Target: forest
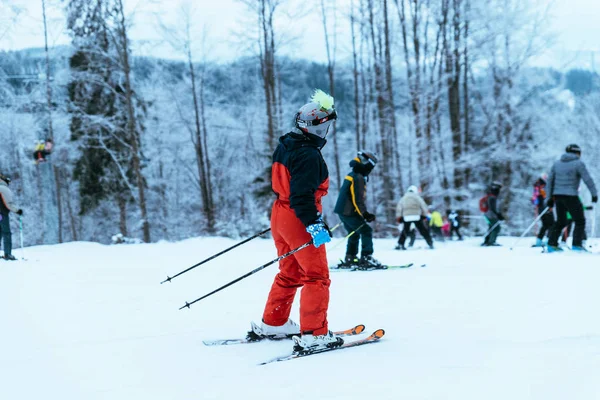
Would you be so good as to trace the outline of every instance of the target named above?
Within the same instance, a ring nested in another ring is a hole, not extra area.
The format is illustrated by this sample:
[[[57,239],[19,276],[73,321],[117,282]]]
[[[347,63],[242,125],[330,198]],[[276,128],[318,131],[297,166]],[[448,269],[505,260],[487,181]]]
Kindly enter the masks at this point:
[[[23,222],[27,245],[83,241],[109,242],[116,233],[147,242],[179,240],[200,235],[247,236],[268,227],[273,194],[270,187],[271,156],[279,137],[291,129],[293,116],[317,87],[333,95],[339,118],[323,150],[330,172],[330,191],[324,202],[324,215],[330,225],[338,222],[333,210],[339,187],[357,150],[375,151],[380,159],[369,180],[368,206],[378,216],[374,226],[377,236],[394,235],[394,207],[409,185],[417,185],[433,210],[457,209],[465,216],[479,217],[478,201],[491,181],[502,182],[501,207],[507,218],[507,233],[519,234],[533,221],[532,184],[572,142],[583,147],[583,159],[598,185],[600,177],[600,80],[596,71],[577,69],[563,71],[532,65],[529,61],[550,44],[544,28],[545,2],[504,0],[355,0],[333,13],[331,2],[315,1],[315,19],[324,36],[319,44],[327,49],[328,61],[320,64],[303,53],[297,57],[281,54],[286,42],[280,21],[286,18],[286,0],[244,0],[253,24],[247,27],[250,52],[231,61],[215,62],[194,51],[201,39],[190,34],[194,19],[184,12],[179,26],[161,27],[180,60],[136,56],[123,0],[68,0],[63,3],[71,45],[46,47],[0,52],[0,171],[12,177],[11,187],[24,211]],[[335,46],[339,38],[335,26],[342,18],[348,23],[351,47],[342,52]],[[52,151],[41,160],[33,154],[38,145],[52,141]],[[484,223],[471,222],[470,232],[479,233]],[[580,194],[585,205],[590,199],[586,188]]]

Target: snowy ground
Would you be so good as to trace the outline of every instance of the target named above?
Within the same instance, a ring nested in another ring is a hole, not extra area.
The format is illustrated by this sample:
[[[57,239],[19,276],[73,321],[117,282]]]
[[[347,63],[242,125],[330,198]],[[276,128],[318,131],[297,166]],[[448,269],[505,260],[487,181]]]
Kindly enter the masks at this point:
[[[480,248],[478,239],[443,244],[436,250],[394,251],[394,240],[376,240],[376,257],[390,264],[413,262],[418,265],[409,269],[368,272],[340,272],[332,274],[330,321],[332,329],[344,329],[363,322],[369,332],[382,327],[387,336],[378,344],[263,366],[256,363],[290,351],[291,341],[207,348],[201,340],[244,336],[251,320],[258,321],[276,268],[276,264],[182,312],[177,308],[276,257],[271,240],[258,239],[162,286],[159,282],[235,242],[224,238],[198,238],[177,243],[107,246],[85,242],[25,249],[28,260],[11,263],[0,261],[0,400],[59,400],[245,399],[419,399],[501,400],[530,399],[549,400],[600,399],[600,255],[544,254],[529,247],[531,238],[511,251],[512,238],[500,238],[503,248]],[[343,244],[329,252],[332,263],[345,251]],[[291,315],[297,319],[297,305]]]

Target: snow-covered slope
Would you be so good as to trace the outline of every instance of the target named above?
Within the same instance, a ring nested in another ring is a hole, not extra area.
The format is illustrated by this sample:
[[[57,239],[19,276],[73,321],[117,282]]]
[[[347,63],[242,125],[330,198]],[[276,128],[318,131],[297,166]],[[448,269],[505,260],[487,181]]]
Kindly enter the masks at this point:
[[[257,367],[258,362],[289,352],[292,342],[276,342],[206,348],[201,340],[244,336],[251,320],[259,321],[272,279],[277,270],[276,264],[217,294],[179,312],[178,308],[276,257],[271,240],[260,238],[161,286],[159,282],[236,242],[221,238],[198,238],[176,243],[110,246],[82,243],[26,248],[27,261],[0,262],[0,400],[59,400],[245,399],[437,399],[484,400],[530,399],[549,400],[600,399],[600,255],[542,254],[525,240],[511,252],[512,238],[502,238],[503,248],[480,248],[478,239],[442,244],[435,250],[394,251],[394,240],[375,240],[376,257],[389,264],[414,262],[417,266],[407,269],[367,272],[341,272],[332,274],[331,301],[329,314],[331,329],[344,329],[363,322],[369,332],[384,327],[387,336],[378,344]],[[342,244],[328,253],[332,263],[346,251]],[[297,303],[291,317],[298,319]]]

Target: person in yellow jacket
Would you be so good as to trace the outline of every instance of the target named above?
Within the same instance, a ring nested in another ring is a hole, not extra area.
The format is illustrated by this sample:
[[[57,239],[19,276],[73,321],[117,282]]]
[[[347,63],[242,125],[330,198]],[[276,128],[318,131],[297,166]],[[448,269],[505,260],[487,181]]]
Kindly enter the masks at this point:
[[[444,222],[442,216],[440,212],[435,209],[431,214],[429,223],[431,231],[436,240],[444,241],[444,237],[442,229]]]

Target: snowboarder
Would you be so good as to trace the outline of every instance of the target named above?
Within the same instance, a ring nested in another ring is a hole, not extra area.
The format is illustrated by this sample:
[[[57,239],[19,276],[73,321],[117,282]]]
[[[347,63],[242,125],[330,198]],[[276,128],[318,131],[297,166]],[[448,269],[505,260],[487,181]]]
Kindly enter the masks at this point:
[[[442,230],[444,223],[442,216],[440,212],[434,209],[430,216],[430,223],[429,221],[431,231],[437,240],[444,242],[444,236]]]
[[[454,210],[447,210],[447,215],[448,221],[450,225],[450,232],[449,236],[451,241],[455,232],[457,236],[459,241],[462,241],[463,239],[460,229],[462,224],[460,216],[458,212]]]
[[[592,203],[596,203],[598,199],[598,193],[594,182],[581,158],[581,148],[575,144],[571,144],[566,147],[566,152],[552,167],[549,175],[547,187],[548,196],[547,207],[556,207],[556,220],[551,229],[547,247],[548,252],[563,251],[558,245],[558,239],[562,230],[567,225],[567,211],[571,214],[575,225],[573,235],[572,250],[579,251],[587,251],[583,246],[585,231],[585,218],[583,206],[578,196],[578,189],[582,178],[592,195]]]
[[[483,197],[480,201],[480,209],[485,213],[484,216],[487,220],[490,231],[484,239],[482,246],[501,246],[495,241],[500,232],[500,222],[505,219],[503,215],[499,210],[498,197],[503,184],[495,181],[489,185],[486,196]]]
[[[372,152],[364,151],[359,151],[356,157],[349,163],[352,170],[344,179],[335,207],[334,211],[339,217],[348,233],[355,232],[348,239],[345,259],[338,267],[343,268],[378,269],[386,267],[373,257],[374,250],[373,245],[373,231],[368,223],[373,222],[377,216],[367,211],[366,205],[367,187],[368,177],[378,161],[376,156]],[[359,242],[361,242],[361,256],[358,260]]]
[[[20,216],[23,215],[23,210],[13,203],[13,194],[9,186],[11,179],[6,175],[0,172],[0,236],[3,240],[3,244],[4,254],[3,259],[8,260],[17,260],[12,254],[12,234],[10,226],[10,220],[9,213],[12,211]]]
[[[312,240],[311,245],[280,261],[280,269],[272,285],[264,311],[261,326],[252,323],[252,328],[247,337],[256,339],[294,337],[294,351],[302,351],[341,346],[344,340],[333,334],[328,328],[327,315],[330,283],[327,257],[324,244],[331,241],[330,230],[322,217],[322,197],[327,194],[329,183],[328,168],[320,151],[326,143],[327,133],[337,117],[332,96],[316,89],[309,103],[301,107],[294,117],[295,125],[290,132],[281,137],[273,155],[272,174],[272,188],[277,196],[272,209],[271,228],[278,255],[282,255]],[[300,303],[300,326],[289,318],[293,301],[298,288],[302,288]]]
[[[426,241],[430,248],[434,248],[430,234],[423,222],[427,220],[428,210],[427,206],[423,199],[419,196],[417,187],[413,185],[408,188],[406,193],[397,204],[396,213],[397,222],[404,224],[403,234],[399,238],[399,244],[401,249],[405,249],[404,245],[406,238],[410,233],[410,227],[413,223],[421,235]]]
[[[534,184],[534,189],[532,199],[532,203],[536,209],[536,215],[540,215],[546,208],[546,181],[547,177],[544,173]],[[544,247],[543,239],[545,235],[550,236],[550,229],[554,223],[554,217],[552,209],[549,209],[541,218],[542,225],[538,233],[534,247]]]

